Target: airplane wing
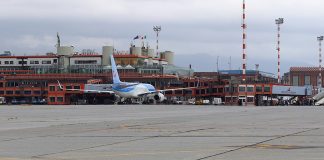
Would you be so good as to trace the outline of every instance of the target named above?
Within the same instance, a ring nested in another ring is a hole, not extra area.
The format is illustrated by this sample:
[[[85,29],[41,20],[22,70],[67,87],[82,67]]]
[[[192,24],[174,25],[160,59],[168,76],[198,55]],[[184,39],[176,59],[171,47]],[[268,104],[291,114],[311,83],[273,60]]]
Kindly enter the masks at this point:
[[[179,88],[169,89],[159,90],[151,92],[149,92],[138,95],[139,96],[152,95],[153,94],[162,93],[168,91],[183,90],[196,88],[198,87],[188,87],[186,88]]]
[[[193,89],[198,87],[188,87],[186,88],[178,88],[170,89],[158,90],[158,92],[162,92],[171,91],[180,90]]]
[[[104,90],[106,91],[94,90],[83,90],[86,94],[87,93],[105,93],[114,94],[114,92],[112,91],[108,91]],[[82,90],[81,90],[81,91],[82,91]]]
[[[67,91],[80,91],[86,93],[105,93],[114,94],[114,92],[109,90],[92,90],[78,89],[64,89]],[[59,87],[62,91],[64,88],[59,81],[57,81],[59,85]]]

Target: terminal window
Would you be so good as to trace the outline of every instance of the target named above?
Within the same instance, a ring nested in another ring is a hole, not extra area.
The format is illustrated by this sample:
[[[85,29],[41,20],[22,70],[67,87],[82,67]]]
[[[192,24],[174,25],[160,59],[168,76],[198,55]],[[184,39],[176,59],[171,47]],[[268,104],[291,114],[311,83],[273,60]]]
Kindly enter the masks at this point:
[[[171,95],[172,93],[172,91],[166,91],[165,94],[167,95]]]
[[[230,92],[230,88],[227,86],[226,85],[225,90],[226,93]]]
[[[247,97],[247,102],[251,102],[249,103],[254,102],[254,97]]]
[[[12,91],[6,91],[6,94],[11,95],[15,92]]]
[[[33,91],[34,94],[39,95],[41,94],[41,91]]]
[[[49,60],[44,60],[43,59],[42,64],[51,64],[51,61]]]
[[[264,92],[270,92],[270,86],[265,86],[264,88]]]
[[[254,87],[247,87],[247,91],[250,92],[254,92]]]
[[[262,92],[262,86],[256,86],[256,92]]]
[[[75,60],[75,64],[97,64],[97,60]]]
[[[57,102],[63,102],[63,97],[57,97]]]
[[[31,94],[31,91],[24,91],[24,94],[29,95]]]
[[[299,84],[299,77],[297,76],[293,76],[293,86],[298,86]]]
[[[239,88],[239,92],[245,92],[245,87],[241,86]]]
[[[192,94],[192,90],[184,90],[185,94],[187,94],[191,95]]]
[[[176,89],[175,94],[183,94],[182,90],[177,90]]]
[[[50,102],[55,102],[55,97],[49,97]]]
[[[20,64],[27,64],[27,61],[21,61],[17,62]]]
[[[30,64],[39,64],[39,61],[30,61]]]
[[[13,81],[10,81],[6,83],[6,86],[9,87],[14,87],[18,86],[18,83]]]
[[[80,86],[74,86],[74,89],[80,89]]]
[[[13,61],[5,61],[5,64],[13,64]]]
[[[55,86],[50,86],[49,90],[51,91],[55,91]]]
[[[305,76],[305,85],[311,85],[310,76]]]
[[[66,86],[67,91],[68,90],[71,90],[72,88],[72,86]]]

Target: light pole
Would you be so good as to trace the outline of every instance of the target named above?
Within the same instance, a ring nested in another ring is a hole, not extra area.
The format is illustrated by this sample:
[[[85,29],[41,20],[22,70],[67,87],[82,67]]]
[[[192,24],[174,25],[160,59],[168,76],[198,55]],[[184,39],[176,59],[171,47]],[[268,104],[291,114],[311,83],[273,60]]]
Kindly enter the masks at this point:
[[[161,26],[153,26],[153,29],[156,33],[156,44],[157,42],[156,51],[156,56],[158,59],[159,55],[159,50],[158,52],[159,48],[159,34],[161,31]]]
[[[246,43],[246,37],[247,39],[246,32],[246,27],[247,29],[246,20],[246,14],[245,9],[246,11],[246,5],[245,0],[243,0],[243,4],[242,9],[243,9],[242,18],[242,24],[241,28],[242,26],[243,38],[242,43],[243,43],[242,47],[243,51],[242,52],[242,82],[245,83],[245,105],[247,105],[247,88],[246,71],[246,46],[247,48]],[[242,101],[243,103],[243,100]]]
[[[278,83],[282,82],[281,81],[280,78],[281,80],[280,73],[280,25],[284,23],[284,19],[283,18],[279,18],[275,20],[275,22],[277,25],[277,43],[278,59]]]
[[[243,0],[243,11],[242,20],[242,24],[241,28],[242,26],[243,35],[243,39],[242,44],[243,42],[242,50],[243,48],[242,57],[242,70],[243,68],[242,72],[243,72],[242,76],[242,80],[245,81],[246,81],[246,29],[247,27],[245,22],[246,18],[245,10],[246,8],[245,0]]]
[[[319,36],[318,38],[317,36],[317,39],[319,43],[319,72],[318,85],[317,83],[318,89],[318,93],[322,92],[321,91],[322,85],[322,76],[321,71],[322,73],[322,66],[321,68],[322,58],[321,52],[322,50],[322,46],[321,42],[322,42],[324,38],[323,36]]]

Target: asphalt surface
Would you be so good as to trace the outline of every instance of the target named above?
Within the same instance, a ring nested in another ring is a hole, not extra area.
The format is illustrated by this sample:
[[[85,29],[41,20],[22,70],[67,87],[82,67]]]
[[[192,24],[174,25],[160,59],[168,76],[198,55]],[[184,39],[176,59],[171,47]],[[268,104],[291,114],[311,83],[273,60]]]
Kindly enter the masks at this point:
[[[211,106],[165,106],[161,105],[153,106],[126,105],[118,106],[92,106],[0,106],[0,160],[42,159],[47,160],[105,160],[109,159],[118,160],[209,160],[217,159],[230,160],[324,160],[324,107],[295,106],[283,107],[253,107]]]

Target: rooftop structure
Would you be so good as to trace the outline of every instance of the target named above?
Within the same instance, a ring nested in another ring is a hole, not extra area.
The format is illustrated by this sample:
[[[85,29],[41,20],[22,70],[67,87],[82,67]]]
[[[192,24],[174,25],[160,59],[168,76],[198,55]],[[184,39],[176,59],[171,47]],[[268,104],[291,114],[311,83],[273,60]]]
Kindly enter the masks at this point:
[[[116,51],[113,46],[103,46],[102,54],[93,52],[85,52],[81,53],[75,52],[73,46],[65,46],[57,45],[57,54],[38,55],[18,56],[13,56],[7,54],[3,55],[0,55],[0,70],[31,70],[29,71],[41,74],[42,73],[100,73],[108,69],[110,65],[110,55],[114,55],[117,65],[119,65],[119,69],[134,69],[135,72],[142,73],[163,74],[163,67],[167,68],[168,64],[172,64],[173,69],[178,69],[174,65],[174,53],[170,51],[160,52],[161,57],[155,58],[154,54],[154,50],[145,47],[141,47],[131,46],[130,52],[124,52]],[[185,69],[179,68],[181,70],[180,73]]]

